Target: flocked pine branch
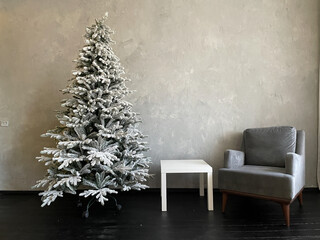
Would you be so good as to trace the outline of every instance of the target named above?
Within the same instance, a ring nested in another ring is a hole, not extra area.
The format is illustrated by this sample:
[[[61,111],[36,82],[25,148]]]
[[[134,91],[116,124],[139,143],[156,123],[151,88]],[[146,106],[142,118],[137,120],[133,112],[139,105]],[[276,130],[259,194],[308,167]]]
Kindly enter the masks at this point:
[[[76,194],[76,190],[80,191],[79,195],[84,197],[93,196],[103,205],[108,199],[108,194],[116,194],[119,190],[126,191],[133,189],[138,190],[149,187],[142,183],[147,180],[150,161],[143,153],[148,150],[147,143],[142,140],[146,137],[137,128],[137,124],[142,121],[132,109],[132,104],[123,99],[131,92],[124,83],[130,80],[123,76],[124,70],[120,64],[119,59],[114,53],[110,45],[115,42],[110,38],[113,32],[105,23],[107,15],[86,29],[85,40],[85,46],[81,49],[78,57],[75,61],[77,66],[69,85],[61,91],[71,97],[61,101],[62,110],[57,115],[60,125],[41,136],[56,139],[56,148],[44,148],[41,152],[41,156],[37,158],[39,162],[44,162],[48,168],[46,176],[34,186],[38,188],[47,187],[45,191],[41,193],[43,206],[51,204],[58,197],[62,197],[64,193]]]

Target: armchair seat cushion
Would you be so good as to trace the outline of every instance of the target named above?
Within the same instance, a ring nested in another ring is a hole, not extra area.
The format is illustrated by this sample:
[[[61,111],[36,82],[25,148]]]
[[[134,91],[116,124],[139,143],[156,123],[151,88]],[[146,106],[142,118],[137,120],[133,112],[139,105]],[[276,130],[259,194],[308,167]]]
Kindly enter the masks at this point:
[[[285,168],[279,167],[264,166],[252,165],[245,165],[238,168],[233,169],[227,168],[223,168],[219,169],[219,185],[220,189],[258,195],[290,200],[298,193],[295,189],[294,177],[291,175],[285,173]]]

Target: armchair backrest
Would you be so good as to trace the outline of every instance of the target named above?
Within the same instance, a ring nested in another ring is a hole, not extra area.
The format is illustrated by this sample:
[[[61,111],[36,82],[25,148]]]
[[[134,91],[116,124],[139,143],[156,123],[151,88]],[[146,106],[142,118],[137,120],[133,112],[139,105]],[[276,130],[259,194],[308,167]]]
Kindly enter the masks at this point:
[[[297,130],[293,127],[285,126],[279,127],[258,128],[250,129],[246,129],[243,134],[243,144],[245,155],[245,164],[250,165],[258,165],[278,167],[284,167],[285,163],[286,153],[291,152],[296,153]],[[300,145],[298,151],[304,151],[304,149],[302,150]]]

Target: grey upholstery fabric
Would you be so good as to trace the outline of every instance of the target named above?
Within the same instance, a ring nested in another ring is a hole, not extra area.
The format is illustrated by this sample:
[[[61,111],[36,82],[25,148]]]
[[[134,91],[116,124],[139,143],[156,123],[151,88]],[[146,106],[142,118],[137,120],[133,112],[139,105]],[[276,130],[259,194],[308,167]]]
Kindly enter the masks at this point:
[[[302,162],[302,156],[295,153],[287,153],[286,159],[285,162],[285,166],[286,174],[289,174],[293,176],[297,176],[298,175],[300,166]]]
[[[268,146],[273,146],[272,144],[266,143],[267,139],[272,142],[276,142],[285,148],[278,151],[273,151],[281,156],[285,150],[284,159],[272,158],[274,160],[283,161],[283,166],[274,166],[274,161],[270,161],[266,158],[265,166],[261,166],[261,164],[247,164],[248,153],[234,150],[226,150],[225,155],[225,166],[219,170],[218,180],[219,188],[222,190],[227,190],[272,197],[284,199],[289,201],[293,199],[296,195],[305,185],[305,133],[301,130],[297,131],[291,127],[272,127],[274,128],[255,131],[251,129],[243,134],[252,134],[248,137],[259,136],[257,141]],[[255,146],[258,150],[255,153],[266,146],[261,146],[256,143],[251,143],[251,147]],[[283,141],[278,142],[275,138],[269,137],[272,135],[280,137]],[[259,138],[265,134],[269,136],[264,139]],[[289,145],[290,141],[294,142],[294,146]],[[292,133],[295,133],[296,137],[292,137]],[[280,136],[280,132],[284,134],[284,136]],[[248,140],[244,136],[244,141]],[[262,153],[266,152],[266,149],[261,152]],[[270,134],[270,131],[274,133],[276,134]],[[246,145],[243,149],[246,150]],[[254,151],[256,149],[249,149]],[[267,154],[271,154],[269,151]],[[293,149],[293,151],[288,151]]]
[[[225,151],[224,156],[224,167],[227,168],[237,168],[244,165],[245,156],[244,152],[240,151],[232,150],[230,150],[229,149]]]
[[[305,132],[300,130],[298,131],[297,132],[297,136],[296,153],[300,156],[299,160],[298,165],[296,168],[295,179],[295,189],[296,194],[298,192],[304,187],[305,183]]]
[[[248,129],[244,131],[244,148],[246,155],[245,164],[256,165],[283,167],[285,166],[285,160],[287,152],[295,152],[296,142],[296,128],[284,126],[282,127],[259,128],[253,129]]]
[[[293,198],[295,193],[294,190],[294,177],[288,174],[285,174],[285,170],[284,168],[249,165],[245,165],[237,169],[229,169],[223,168],[219,170],[219,185],[220,189],[230,190],[240,192],[260,195],[285,199],[289,200]]]
[[[296,142],[297,140],[296,149],[296,153],[304,157],[305,155],[305,132],[302,130],[298,130],[297,133],[297,137]]]

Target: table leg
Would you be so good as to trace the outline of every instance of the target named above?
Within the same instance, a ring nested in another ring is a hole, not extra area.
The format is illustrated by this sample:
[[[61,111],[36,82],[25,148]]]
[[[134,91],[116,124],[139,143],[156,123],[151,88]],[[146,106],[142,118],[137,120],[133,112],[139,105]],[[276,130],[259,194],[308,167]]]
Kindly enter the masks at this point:
[[[209,211],[213,211],[214,210],[213,203],[213,185],[212,172],[207,172],[207,191],[208,205],[208,209]]]
[[[166,173],[162,173],[161,176],[161,197],[162,207],[162,211],[167,211],[167,203],[166,188]]]
[[[199,186],[200,192],[200,196],[204,196],[204,174],[202,173],[200,173]]]

